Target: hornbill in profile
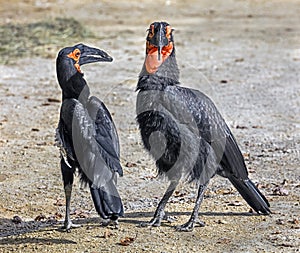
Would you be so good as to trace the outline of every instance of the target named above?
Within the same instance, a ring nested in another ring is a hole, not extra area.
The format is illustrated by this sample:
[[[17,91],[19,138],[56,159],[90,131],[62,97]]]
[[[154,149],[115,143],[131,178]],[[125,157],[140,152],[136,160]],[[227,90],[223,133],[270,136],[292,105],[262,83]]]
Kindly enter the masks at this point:
[[[77,227],[70,221],[70,204],[74,172],[78,169],[80,176],[81,182],[89,186],[92,197],[96,210],[103,220],[103,224],[107,224],[111,223],[117,225],[118,217],[123,215],[123,206],[120,197],[116,188],[116,182],[117,172],[121,177],[123,173],[119,158],[120,158],[119,141],[116,129],[111,116],[105,105],[96,97],[90,95],[89,88],[84,78],[80,67],[85,64],[102,61],[109,62],[113,60],[108,54],[99,49],[90,47],[83,44],[79,44],[72,47],[63,48],[58,54],[56,63],[57,77],[60,86],[62,90],[62,102],[58,127],[56,131],[56,141],[61,151],[61,168],[64,186],[66,201],[66,211],[64,224],[64,228],[69,231],[71,227]]]
[[[270,214],[269,202],[249,178],[243,156],[232,133],[214,104],[208,97],[199,91],[179,86],[179,71],[176,60],[173,30],[167,22],[155,22],[150,25],[146,40],[146,58],[138,80],[137,89],[138,93],[136,106],[138,123],[143,144],[155,160],[159,175],[163,175],[170,181],[170,185],[159,203],[152,220],[141,225],[159,226],[165,215],[164,210],[166,204],[181,179],[197,183],[199,187],[194,209],[188,222],[177,227],[177,231],[191,231],[196,223],[204,225],[198,218],[198,210],[203,199],[204,193],[210,179],[216,174],[228,178],[249,205],[259,214]]]

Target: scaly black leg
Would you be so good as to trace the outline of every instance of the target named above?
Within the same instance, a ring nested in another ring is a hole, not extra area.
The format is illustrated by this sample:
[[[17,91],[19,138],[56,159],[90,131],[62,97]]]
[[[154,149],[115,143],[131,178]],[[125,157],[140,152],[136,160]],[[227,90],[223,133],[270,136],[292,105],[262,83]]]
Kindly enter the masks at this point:
[[[176,227],[176,230],[179,231],[183,231],[188,232],[193,230],[195,223],[197,223],[202,227],[206,224],[198,219],[198,214],[200,206],[203,200],[205,190],[206,190],[208,182],[207,184],[201,185],[199,186],[198,193],[193,211],[190,218],[188,222],[182,225]]]
[[[64,229],[68,232],[70,232],[70,229],[73,227],[79,227],[79,225],[76,225],[72,224],[70,217],[70,206],[71,198],[72,188],[74,177],[74,173],[75,169],[71,167],[65,162],[64,158],[62,158],[61,161],[61,168],[64,185],[65,195],[66,202],[66,206],[65,219],[63,229]]]
[[[159,203],[154,215],[150,222],[146,222],[139,224],[143,227],[150,226],[158,227],[161,225],[161,221],[165,216],[165,214],[164,209],[169,199],[173,193],[175,189],[178,184],[178,181],[171,181],[170,185],[169,186],[164,195]]]

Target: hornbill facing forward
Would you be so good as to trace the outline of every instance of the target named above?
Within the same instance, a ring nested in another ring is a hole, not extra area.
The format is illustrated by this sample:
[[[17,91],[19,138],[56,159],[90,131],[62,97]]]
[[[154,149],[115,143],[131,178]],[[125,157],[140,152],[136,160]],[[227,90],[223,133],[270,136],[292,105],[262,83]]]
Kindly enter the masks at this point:
[[[198,183],[199,187],[194,209],[188,222],[176,228],[180,231],[191,231],[197,221],[202,227],[204,223],[198,220],[198,211],[210,178],[217,174],[229,179],[245,200],[259,214],[270,214],[269,202],[249,178],[243,156],[232,133],[212,101],[200,91],[179,86],[179,72],[175,56],[175,48],[173,34],[173,30],[167,22],[154,22],[150,26],[146,40],[146,57],[137,86],[138,91],[136,108],[137,112],[137,119],[143,143],[145,147],[155,159],[159,175],[164,175],[170,180],[170,184],[166,192],[158,205],[153,218],[150,222],[142,225],[159,226],[165,215],[164,211],[165,205],[177,186],[180,179],[184,179],[190,182],[194,181]]]
[[[80,67],[85,64],[102,61],[109,62],[113,60],[108,54],[99,49],[90,47],[83,44],[79,44],[72,47],[63,48],[58,54],[56,63],[57,73],[57,78],[62,91],[62,102],[59,122],[56,135],[56,141],[61,151],[61,168],[64,185],[66,200],[66,211],[64,227],[67,231],[76,226],[70,221],[70,203],[74,173],[77,168],[81,177],[82,182],[89,185],[93,201],[97,212],[104,220],[104,224],[112,223],[117,225],[117,220],[119,216],[123,216],[123,206],[116,187],[117,172],[121,177],[123,173],[119,158],[119,141],[116,129],[110,114],[104,103],[94,96],[90,97],[89,88],[84,78]]]

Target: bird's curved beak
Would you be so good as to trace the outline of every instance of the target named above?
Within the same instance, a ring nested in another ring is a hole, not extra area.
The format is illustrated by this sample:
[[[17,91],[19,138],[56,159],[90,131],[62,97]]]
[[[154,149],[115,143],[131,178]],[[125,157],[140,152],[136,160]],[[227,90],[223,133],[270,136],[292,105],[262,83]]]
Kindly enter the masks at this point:
[[[109,62],[113,61],[113,58],[107,54],[107,53],[100,49],[91,47],[82,44],[77,47],[81,50],[81,55],[78,63],[80,64],[78,65],[82,65],[95,62]]]

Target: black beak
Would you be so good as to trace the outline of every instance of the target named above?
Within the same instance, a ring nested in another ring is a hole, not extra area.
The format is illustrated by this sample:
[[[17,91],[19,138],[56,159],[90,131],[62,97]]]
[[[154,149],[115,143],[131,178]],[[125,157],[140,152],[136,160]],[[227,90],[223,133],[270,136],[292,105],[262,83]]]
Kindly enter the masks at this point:
[[[153,37],[149,40],[151,44],[157,47],[158,49],[158,59],[160,62],[161,56],[161,52],[163,47],[168,45],[169,41],[167,37],[166,36],[166,32],[165,25],[161,22],[162,23],[158,23],[158,24],[155,28],[155,33]]]
[[[81,54],[79,61],[79,65],[82,65],[95,62],[110,62],[114,59],[105,52],[97,48],[93,48],[85,45],[84,44],[80,44],[78,45],[77,46],[79,50],[80,48]]]
[[[164,45],[165,34],[164,33],[164,28],[162,24],[160,24],[159,28],[155,36],[156,37],[158,52],[158,60],[160,61],[161,56],[161,52]]]

